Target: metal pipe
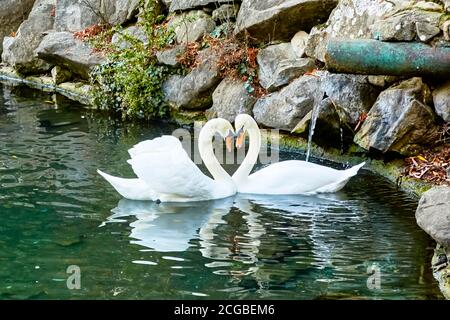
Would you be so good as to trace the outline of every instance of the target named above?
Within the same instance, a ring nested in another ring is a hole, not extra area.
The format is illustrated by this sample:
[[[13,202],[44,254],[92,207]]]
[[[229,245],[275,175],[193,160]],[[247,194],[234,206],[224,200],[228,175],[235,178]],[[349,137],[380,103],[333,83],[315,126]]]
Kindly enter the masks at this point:
[[[375,40],[343,40],[331,39],[328,43],[325,60],[328,70],[339,73],[345,73],[375,75],[412,76],[422,76],[427,75],[450,78],[450,47],[433,47],[423,43],[411,42],[383,42]]]

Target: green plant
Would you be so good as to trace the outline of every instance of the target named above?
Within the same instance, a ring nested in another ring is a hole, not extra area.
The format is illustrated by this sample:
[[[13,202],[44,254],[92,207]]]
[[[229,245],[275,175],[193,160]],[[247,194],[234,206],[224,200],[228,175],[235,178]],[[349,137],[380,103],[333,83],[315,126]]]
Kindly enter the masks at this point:
[[[156,1],[142,1],[139,25],[145,33],[147,39],[145,43],[117,27],[112,30],[119,34],[120,40],[127,45],[119,49],[107,41],[101,41],[105,39],[104,33],[90,40],[93,46],[107,55],[107,62],[95,68],[91,74],[92,83],[98,86],[99,90],[94,90],[94,103],[100,108],[120,112],[124,118],[142,118],[146,119],[163,117],[167,114],[168,108],[162,88],[163,82],[169,75],[180,72],[180,70],[159,64],[154,53],[170,44],[174,41],[174,32],[163,23],[165,17],[159,14]]]

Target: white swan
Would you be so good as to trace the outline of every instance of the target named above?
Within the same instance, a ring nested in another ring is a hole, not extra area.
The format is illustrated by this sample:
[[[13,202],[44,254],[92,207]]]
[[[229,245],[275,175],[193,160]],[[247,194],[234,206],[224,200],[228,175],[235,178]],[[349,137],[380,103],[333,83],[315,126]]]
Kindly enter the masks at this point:
[[[225,139],[228,149],[231,150],[232,142],[234,135],[234,130],[230,123],[224,119],[213,119],[205,124],[199,135],[198,147],[201,158],[214,179],[208,177],[194,164],[183,148],[181,142],[174,136],[165,136],[139,143],[129,150],[131,158],[128,162],[139,179],[125,179],[111,176],[99,170],[98,171],[123,197],[132,200],[146,200],[168,202],[178,202],[197,201],[226,198],[236,193],[236,187],[230,176],[221,166],[219,162],[215,157],[212,145],[212,138],[217,131]]]
[[[331,168],[308,162],[295,160],[285,161],[273,164],[249,175],[257,160],[261,144],[261,136],[260,131],[256,122],[252,117],[246,114],[240,114],[235,118],[236,140],[236,147],[239,148],[243,145],[245,133],[248,132],[250,140],[250,144],[248,153],[241,165],[232,177],[237,187],[239,193],[266,194],[312,194],[338,191],[343,188],[352,176],[356,175],[358,171],[365,163],[363,163],[346,170],[336,170]]]

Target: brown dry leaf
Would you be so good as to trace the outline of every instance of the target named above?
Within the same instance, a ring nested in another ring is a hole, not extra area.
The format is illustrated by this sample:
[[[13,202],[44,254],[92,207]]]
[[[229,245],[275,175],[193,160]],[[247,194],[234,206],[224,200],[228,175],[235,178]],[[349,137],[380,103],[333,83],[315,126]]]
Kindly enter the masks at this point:
[[[404,171],[403,176],[411,177],[423,180],[435,184],[442,184],[450,186],[450,178],[448,172],[450,172],[450,146],[448,143],[440,146],[433,150],[426,151],[423,154],[412,157],[406,158],[405,162],[407,166]]]

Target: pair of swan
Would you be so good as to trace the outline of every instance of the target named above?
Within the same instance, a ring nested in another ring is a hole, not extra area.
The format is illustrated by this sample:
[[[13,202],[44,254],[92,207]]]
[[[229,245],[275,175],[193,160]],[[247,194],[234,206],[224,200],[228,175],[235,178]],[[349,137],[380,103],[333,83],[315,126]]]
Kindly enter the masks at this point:
[[[166,202],[178,202],[199,201],[226,198],[233,195],[237,192],[257,194],[312,194],[338,191],[343,188],[350,178],[357,174],[363,163],[346,170],[337,170],[327,167],[303,161],[293,160],[273,164],[254,173],[250,174],[257,160],[261,144],[261,135],[256,122],[251,116],[244,114],[239,114],[235,120],[236,135],[233,127],[227,120],[219,118],[208,121],[200,131],[198,146],[200,155],[206,167],[211,174],[213,179],[203,174],[190,158],[183,148],[181,142],[173,136],[164,136],[139,143],[129,150],[131,158],[128,162],[137,176],[137,179],[125,179],[111,176],[99,170],[98,171],[123,197],[132,200],[146,200]],[[218,132],[226,142],[227,147],[230,151],[233,137],[237,136],[236,147],[242,147],[247,132],[250,140],[249,149],[244,161],[232,177],[223,169],[213,153],[212,138]]]

